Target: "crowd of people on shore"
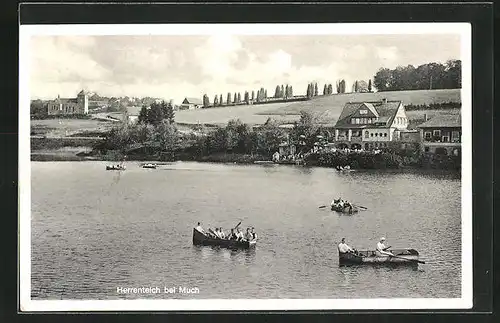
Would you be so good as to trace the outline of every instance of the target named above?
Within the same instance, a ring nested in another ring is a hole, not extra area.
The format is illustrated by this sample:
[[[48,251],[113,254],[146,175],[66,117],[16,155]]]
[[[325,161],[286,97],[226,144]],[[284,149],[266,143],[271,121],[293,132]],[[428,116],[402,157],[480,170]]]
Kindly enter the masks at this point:
[[[257,239],[257,235],[254,227],[247,228],[245,233],[239,228],[234,228],[230,229],[230,232],[226,234],[226,233],[222,227],[216,228],[215,229],[209,228],[208,230],[204,230],[199,222],[198,223],[195,229],[201,233],[211,238],[226,240],[243,241],[252,241]]]

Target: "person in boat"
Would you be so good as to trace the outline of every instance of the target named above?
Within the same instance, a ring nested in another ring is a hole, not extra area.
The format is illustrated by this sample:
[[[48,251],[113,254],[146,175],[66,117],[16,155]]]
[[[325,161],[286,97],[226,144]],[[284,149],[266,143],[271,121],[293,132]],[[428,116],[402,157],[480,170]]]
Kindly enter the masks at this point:
[[[384,243],[385,243],[385,239],[383,236],[377,244],[377,246],[376,250],[377,254],[385,256],[393,256],[395,255],[391,252],[386,250],[390,248],[391,247],[386,247]]]
[[[251,228],[252,239],[255,240],[257,239],[257,234],[255,232],[254,227]]]
[[[251,232],[250,233],[250,228],[247,228],[245,235],[245,239],[248,241],[249,241],[253,240],[253,236]]]
[[[233,230],[235,229],[231,229],[231,232],[229,236],[229,240],[237,240],[238,238],[237,233]]]
[[[226,236],[221,226],[219,229],[219,234],[221,239],[226,239]]]
[[[243,233],[238,227],[237,232],[237,240],[239,241],[243,241],[245,238]]]
[[[338,249],[339,253],[354,253],[354,249],[350,247],[350,246],[346,244],[345,239],[346,238],[342,238],[341,241],[342,242],[338,245]]]
[[[203,233],[205,236],[206,234],[205,230],[201,227],[201,226],[200,222],[198,222],[196,227],[195,229],[201,233]]]
[[[216,238],[221,239],[220,232],[219,233],[219,228],[215,228],[215,230],[213,232]]]

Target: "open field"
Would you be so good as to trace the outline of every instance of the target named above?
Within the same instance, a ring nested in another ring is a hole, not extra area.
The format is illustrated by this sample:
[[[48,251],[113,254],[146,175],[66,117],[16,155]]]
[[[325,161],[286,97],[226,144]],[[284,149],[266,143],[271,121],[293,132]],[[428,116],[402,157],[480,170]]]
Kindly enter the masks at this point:
[[[210,124],[226,124],[229,120],[237,118],[248,124],[262,124],[270,117],[276,120],[286,122],[292,122],[299,119],[299,115],[302,110],[319,113],[323,123],[334,123],[340,114],[346,102],[365,101],[376,101],[386,97],[389,100],[402,100],[404,104],[411,104],[418,105],[435,103],[456,102],[460,102],[460,89],[454,89],[450,90],[433,90],[403,91],[368,93],[354,93],[338,94],[327,96],[321,96],[312,100],[287,103],[282,103],[259,105],[222,108],[176,111],[176,121],[180,123],[193,124],[201,123]],[[407,113],[418,119],[424,116],[420,111],[412,111]],[[428,112],[428,116],[431,116],[436,110]]]
[[[32,135],[41,135],[49,137],[59,137],[70,136],[87,132],[103,132],[108,130],[113,124],[113,122],[90,119],[47,119],[43,120],[31,120],[31,131]]]
[[[262,124],[267,120],[269,116],[261,113],[270,109],[277,109],[288,105],[291,103],[285,103],[276,103],[257,105],[246,105],[226,107],[192,110],[175,111],[175,119],[177,123],[194,124],[200,123],[203,124],[210,124],[219,125],[226,124],[229,120],[238,118],[244,122],[250,124]],[[298,116],[274,115],[274,119],[288,122],[292,122],[298,119]]]
[[[354,93],[336,94],[328,96],[321,96],[309,101],[295,102],[289,104],[285,106],[277,107],[270,107],[270,109],[261,113],[266,114],[277,114],[281,115],[298,114],[303,110],[315,111],[321,113],[328,111],[328,114],[337,117],[340,115],[342,109],[347,102],[363,102],[378,101],[384,98],[388,100],[399,100],[406,104],[421,105],[434,103],[461,102],[460,89],[445,90],[426,90],[404,91],[394,91],[370,93]]]

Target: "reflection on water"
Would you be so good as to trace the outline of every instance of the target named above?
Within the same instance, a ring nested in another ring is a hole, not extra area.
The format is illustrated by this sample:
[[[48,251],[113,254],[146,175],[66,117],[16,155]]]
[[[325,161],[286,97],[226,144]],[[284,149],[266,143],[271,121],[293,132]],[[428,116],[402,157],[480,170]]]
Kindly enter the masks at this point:
[[[395,171],[362,171],[339,173],[333,169],[274,165],[234,165],[187,163],[172,163],[153,170],[141,169],[138,163],[128,163],[125,172],[104,171],[105,162],[32,162],[32,297],[36,299],[223,298],[352,298],[397,297],[460,297],[461,241],[460,176],[445,172]],[[357,250],[373,250],[382,234],[394,248],[415,248],[426,263],[416,266],[340,266],[336,247],[342,236]],[[232,250],[224,248],[192,245],[192,228],[199,220],[204,227],[221,227],[228,230],[242,220],[241,228],[255,227],[259,236],[257,248],[248,250]],[[116,287],[167,286],[199,287],[200,294],[119,294]],[[332,198],[340,196],[368,209],[352,216],[344,216],[319,206],[328,205]]]

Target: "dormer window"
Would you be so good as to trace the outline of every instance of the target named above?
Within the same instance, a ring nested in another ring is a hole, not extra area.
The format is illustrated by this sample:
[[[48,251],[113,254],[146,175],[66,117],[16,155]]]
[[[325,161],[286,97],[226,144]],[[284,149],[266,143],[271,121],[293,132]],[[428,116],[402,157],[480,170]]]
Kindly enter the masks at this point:
[[[359,110],[359,112],[361,115],[365,115],[368,114],[368,110]]]

